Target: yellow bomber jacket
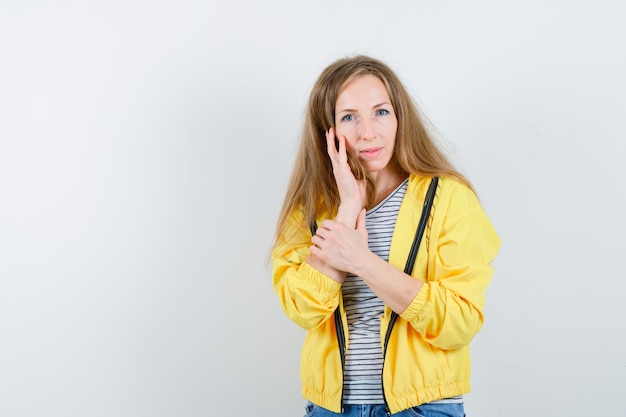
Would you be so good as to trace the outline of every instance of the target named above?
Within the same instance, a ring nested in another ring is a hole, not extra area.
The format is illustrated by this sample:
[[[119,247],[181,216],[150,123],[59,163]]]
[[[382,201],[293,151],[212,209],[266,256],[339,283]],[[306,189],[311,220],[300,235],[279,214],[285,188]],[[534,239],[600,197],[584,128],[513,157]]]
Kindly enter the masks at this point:
[[[493,274],[491,263],[499,250],[500,240],[474,193],[465,185],[450,177],[442,177],[439,183],[428,226],[420,245],[412,275],[425,283],[409,306],[398,316],[388,337],[387,349],[384,348],[392,311],[386,306],[380,322],[381,347],[385,353],[382,379],[385,400],[391,414],[434,400],[460,395],[470,391],[469,343],[482,326],[486,291]],[[301,213],[294,213],[290,218],[287,229],[272,253],[273,284],[285,314],[307,332],[301,355],[302,392],[305,399],[334,412],[341,412],[343,388],[343,359],[349,340],[346,314],[343,308],[341,285],[305,263],[311,242],[311,232]],[[431,178],[412,176],[409,180],[408,189],[400,208],[390,247],[389,263],[403,271],[419,221],[425,197]]]

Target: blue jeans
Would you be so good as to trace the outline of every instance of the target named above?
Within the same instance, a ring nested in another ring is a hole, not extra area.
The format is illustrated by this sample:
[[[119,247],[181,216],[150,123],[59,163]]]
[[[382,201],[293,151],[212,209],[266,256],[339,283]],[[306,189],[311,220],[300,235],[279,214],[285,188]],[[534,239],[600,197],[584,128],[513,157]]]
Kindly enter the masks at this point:
[[[352,417],[447,417],[465,417],[463,404],[452,403],[448,404],[425,404],[415,407],[393,414],[387,414],[387,410],[385,405],[344,405],[344,412],[340,414],[332,412],[309,402],[306,404],[306,413],[304,417],[335,417],[339,416]]]

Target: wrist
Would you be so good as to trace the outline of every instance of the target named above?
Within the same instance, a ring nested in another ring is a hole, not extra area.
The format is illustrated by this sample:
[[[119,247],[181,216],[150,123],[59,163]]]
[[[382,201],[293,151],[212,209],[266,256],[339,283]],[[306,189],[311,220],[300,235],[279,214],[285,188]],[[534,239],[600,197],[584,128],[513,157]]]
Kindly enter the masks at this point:
[[[341,204],[338,209],[337,214],[335,220],[345,225],[346,226],[354,229],[356,225],[356,221],[360,212],[362,208],[357,205]]]
[[[365,280],[367,278],[366,275],[374,270],[376,260],[380,260],[380,258],[372,252],[368,250],[367,254],[356,262],[354,264],[350,272],[359,277]]]

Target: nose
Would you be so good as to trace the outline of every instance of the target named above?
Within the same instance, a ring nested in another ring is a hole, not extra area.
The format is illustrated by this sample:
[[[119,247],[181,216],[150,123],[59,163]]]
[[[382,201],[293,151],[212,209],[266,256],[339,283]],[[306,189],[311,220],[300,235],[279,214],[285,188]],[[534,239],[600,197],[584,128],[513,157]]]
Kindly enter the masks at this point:
[[[373,120],[370,120],[372,119],[366,117],[361,119],[360,128],[360,135],[361,139],[365,140],[369,140],[374,138],[375,136],[375,130],[373,124]]]

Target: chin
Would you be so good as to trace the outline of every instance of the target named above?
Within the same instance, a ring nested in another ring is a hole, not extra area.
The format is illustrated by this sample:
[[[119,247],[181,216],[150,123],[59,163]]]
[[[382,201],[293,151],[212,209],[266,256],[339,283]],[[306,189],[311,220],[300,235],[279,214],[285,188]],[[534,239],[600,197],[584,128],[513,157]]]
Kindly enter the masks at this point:
[[[366,167],[365,168],[368,173],[373,174],[377,173],[381,171],[385,168],[385,166],[381,166],[381,164],[368,164],[364,166]]]

